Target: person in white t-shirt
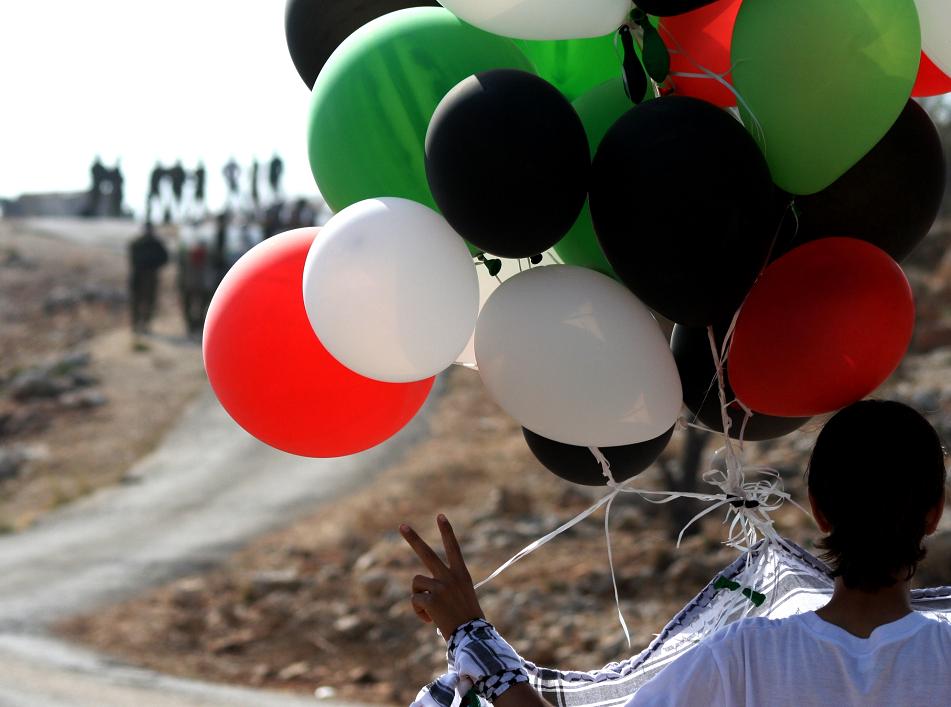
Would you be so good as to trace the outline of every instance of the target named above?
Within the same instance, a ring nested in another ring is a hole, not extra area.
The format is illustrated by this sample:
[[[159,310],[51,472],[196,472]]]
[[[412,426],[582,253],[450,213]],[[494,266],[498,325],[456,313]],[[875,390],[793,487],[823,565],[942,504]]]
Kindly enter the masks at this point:
[[[951,626],[913,612],[910,602],[910,581],[924,556],[923,539],[936,531],[945,505],[945,451],[934,428],[917,412],[901,403],[871,400],[857,403],[837,413],[825,426],[814,447],[808,471],[809,500],[819,528],[826,534],[819,544],[836,580],[833,598],[820,610],[780,620],[756,618],[739,621],[717,633],[660,672],[635,694],[628,707],[680,705],[726,706],[899,705],[951,705]],[[434,576],[417,576],[413,582],[412,605],[422,620],[434,622],[450,643],[450,652],[472,656],[476,666],[488,661],[505,669],[475,681],[477,691],[499,707],[536,707],[547,704],[506,659],[507,645],[484,619],[459,547],[447,520],[442,515],[437,520],[449,560],[447,565],[405,524],[400,531]]]

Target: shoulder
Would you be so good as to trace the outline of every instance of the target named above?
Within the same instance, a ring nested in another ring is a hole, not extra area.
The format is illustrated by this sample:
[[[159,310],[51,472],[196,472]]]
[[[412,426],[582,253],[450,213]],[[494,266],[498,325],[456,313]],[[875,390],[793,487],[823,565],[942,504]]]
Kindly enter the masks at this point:
[[[727,672],[733,672],[738,665],[747,665],[749,657],[771,653],[774,649],[801,640],[795,637],[804,630],[804,615],[796,615],[785,618],[777,619],[754,617],[742,619],[731,624],[718,631],[704,641],[702,645],[712,654],[716,656],[721,668]]]
[[[947,614],[935,614],[921,613],[917,615],[922,616],[921,627],[922,634],[926,635],[951,648],[951,617]]]
[[[770,636],[797,629],[802,620],[802,615],[796,615],[780,619],[774,619],[762,617],[752,617],[739,620],[713,634],[708,641],[709,645],[740,640],[750,640],[762,636]]]

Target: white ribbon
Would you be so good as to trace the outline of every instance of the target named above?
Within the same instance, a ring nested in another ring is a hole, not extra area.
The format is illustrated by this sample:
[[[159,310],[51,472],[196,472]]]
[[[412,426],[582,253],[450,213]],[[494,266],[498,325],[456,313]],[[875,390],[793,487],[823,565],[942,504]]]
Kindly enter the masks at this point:
[[[765,151],[766,143],[765,131],[757,117],[745,99],[730,82],[726,81],[725,76],[733,72],[737,65],[733,64],[727,72],[719,74],[705,67],[692,57],[666,27],[661,25],[660,29],[675,47],[675,53],[683,56],[698,69],[700,73],[684,72],[671,72],[670,76],[675,77],[714,80],[720,84],[736,98],[737,105],[742,107],[750,117],[755,127],[755,138]]]
[[[601,467],[610,491],[588,508],[543,537],[531,543],[514,555],[474,588],[481,588],[514,564],[587,518],[605,506],[604,525],[609,564],[619,621],[629,646],[631,642],[630,633],[622,612],[614,564],[610,530],[610,511],[612,505],[620,493],[633,493],[653,504],[663,505],[678,499],[692,499],[711,504],[687,522],[678,535],[677,544],[678,549],[685,533],[693,524],[717,510],[726,508],[727,537],[724,544],[746,553],[763,538],[768,542],[783,543],[770,516],[788,501],[809,515],[784,489],[781,476],[777,470],[762,465],[746,466],[742,459],[743,439],[747,423],[754,413],[744,406],[745,413],[738,440],[733,440],[729,434],[732,423],[728,411],[729,404],[726,399],[725,373],[726,357],[739,314],[737,311],[726,333],[721,347],[717,347],[713,327],[707,328],[716,373],[711,389],[715,383],[720,402],[724,444],[713,456],[724,459],[724,469],[710,469],[701,476],[705,482],[719,489],[720,493],[675,492],[630,488],[630,480],[618,484],[612,474],[610,462],[598,447],[588,448]],[[757,572],[748,562],[741,576],[741,585],[755,587]],[[681,418],[679,425],[712,431]],[[741,595],[733,602],[728,602],[726,613],[746,597]]]

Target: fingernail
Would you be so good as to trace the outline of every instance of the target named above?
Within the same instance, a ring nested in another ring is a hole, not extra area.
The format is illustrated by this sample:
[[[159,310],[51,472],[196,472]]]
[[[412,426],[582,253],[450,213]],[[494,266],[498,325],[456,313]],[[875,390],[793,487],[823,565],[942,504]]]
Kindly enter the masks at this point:
[[[399,526],[399,530],[401,533],[405,533],[409,531],[410,527],[408,526],[409,525],[404,523]]]
[[[441,514],[440,513],[437,517],[437,521],[442,523],[446,523],[447,519],[445,515]]]

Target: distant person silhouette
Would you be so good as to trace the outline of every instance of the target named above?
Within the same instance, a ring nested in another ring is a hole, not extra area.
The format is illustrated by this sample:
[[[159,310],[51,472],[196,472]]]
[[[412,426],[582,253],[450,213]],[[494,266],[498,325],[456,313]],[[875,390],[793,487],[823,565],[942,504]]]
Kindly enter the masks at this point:
[[[87,206],[82,214],[87,217],[93,217],[97,215],[99,211],[103,184],[107,176],[107,171],[101,161],[100,157],[97,155],[90,169],[91,177],[91,185],[88,197]]]
[[[186,180],[186,174],[181,161],[177,161],[173,167],[167,171],[171,182],[173,195],[176,205],[180,207],[183,197],[184,191],[184,187]]]
[[[197,204],[202,205],[205,200],[206,176],[206,170],[203,163],[199,162],[194,174],[194,197]]]
[[[269,164],[269,181],[274,197],[277,198],[281,192],[281,185],[284,169],[283,161],[276,153]]]
[[[119,160],[114,169],[111,171],[110,178],[112,182],[112,190],[110,196],[110,215],[117,217],[121,217],[123,212],[124,190],[124,179]]]
[[[241,168],[232,157],[225,165],[223,169],[223,173],[227,186],[229,194],[229,198],[238,196],[240,193],[240,185],[239,183]]]
[[[266,208],[264,217],[263,228],[265,240],[285,230],[286,221],[284,217],[285,204],[281,201],[276,201]]]
[[[292,208],[290,220],[286,228],[293,229],[315,226],[317,213],[306,199],[301,198],[295,202]]]
[[[165,179],[167,172],[158,161],[153,168],[150,176],[149,185],[149,191],[147,199],[146,218],[146,222],[152,222],[152,206],[157,199],[161,210],[161,190],[162,184]]]
[[[224,211],[216,218],[216,227],[214,245],[212,256],[212,264],[216,278],[216,287],[227,272],[228,268],[227,252],[228,246],[228,232],[231,221],[231,215],[228,211]]]
[[[130,283],[132,328],[134,333],[149,333],[154,314],[158,295],[159,273],[169,260],[169,255],[166,248],[156,235],[151,222],[146,222],[143,233],[131,242],[129,250],[131,272]]]
[[[250,177],[251,196],[255,209],[259,206],[260,201],[259,180],[259,169],[260,165],[256,159],[252,163]]]

